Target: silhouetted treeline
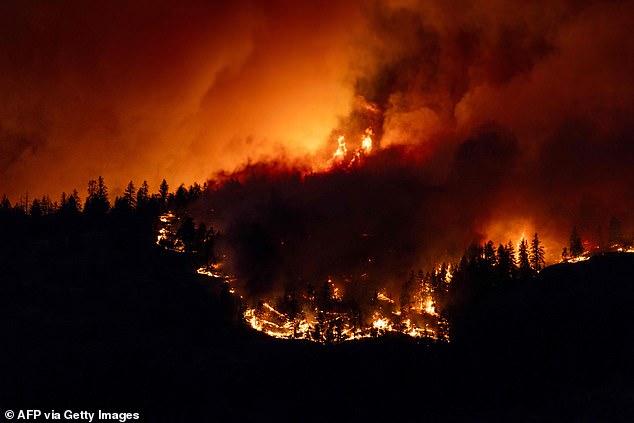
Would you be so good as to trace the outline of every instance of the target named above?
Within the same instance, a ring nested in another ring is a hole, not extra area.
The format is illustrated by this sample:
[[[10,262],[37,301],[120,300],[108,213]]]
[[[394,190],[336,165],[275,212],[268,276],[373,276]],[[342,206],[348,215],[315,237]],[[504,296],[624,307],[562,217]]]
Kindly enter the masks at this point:
[[[170,209],[178,216],[179,226],[175,229],[185,245],[184,251],[198,253],[204,262],[213,256],[213,230],[207,230],[203,222],[197,227],[187,213],[187,205],[199,198],[206,186],[195,183],[188,188],[181,184],[174,192],[170,192],[168,184],[164,179],[156,192],[152,193],[146,180],[137,189],[131,180],[122,195],[111,198],[104,177],[100,176],[95,180],[89,180],[87,188],[87,194],[83,202],[78,191],[74,189],[69,193],[63,192],[58,200],[53,200],[47,194],[40,198],[29,199],[28,194],[14,203],[4,194],[0,203],[0,229],[3,238],[15,244],[35,239],[56,237],[70,244],[81,233],[103,229],[114,229],[118,231],[130,231],[148,239],[154,239],[157,229],[158,217]]]
[[[454,323],[461,318],[469,314],[472,309],[497,292],[512,289],[523,284],[529,283],[545,266],[545,251],[536,232],[531,241],[524,239],[520,240],[517,251],[511,240],[506,245],[500,244],[496,247],[492,240],[482,244],[472,244],[462,257],[453,275],[448,291],[447,311]]]

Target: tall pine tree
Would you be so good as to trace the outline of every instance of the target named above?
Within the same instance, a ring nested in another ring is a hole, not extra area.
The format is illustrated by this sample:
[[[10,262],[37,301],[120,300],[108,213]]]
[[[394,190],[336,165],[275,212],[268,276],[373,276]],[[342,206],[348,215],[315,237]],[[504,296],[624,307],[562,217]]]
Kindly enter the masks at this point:
[[[529,254],[529,249],[528,242],[524,237],[520,242],[518,253],[518,267],[520,279],[526,279],[532,275],[532,271]]]
[[[545,265],[545,250],[540,241],[536,232],[531,242],[531,246],[529,256],[532,268],[537,272],[541,271]]]

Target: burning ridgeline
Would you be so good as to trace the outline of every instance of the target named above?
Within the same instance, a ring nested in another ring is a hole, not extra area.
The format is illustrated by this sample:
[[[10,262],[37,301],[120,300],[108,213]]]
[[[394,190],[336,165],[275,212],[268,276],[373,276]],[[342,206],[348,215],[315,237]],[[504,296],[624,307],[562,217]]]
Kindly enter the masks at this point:
[[[222,254],[197,271],[228,285],[228,291],[243,304],[242,317],[252,328],[274,337],[331,343],[395,333],[449,342],[448,314],[457,307],[448,300],[450,287],[454,302],[484,297],[489,293],[531,279],[545,266],[544,249],[536,234],[530,245],[523,235],[516,254],[513,242],[495,248],[492,241],[467,254],[458,266],[441,265],[425,275],[422,271],[407,278],[407,269],[417,268],[419,261],[429,253],[425,248],[445,250],[441,240],[449,236],[458,246],[471,236],[468,228],[439,235],[437,209],[451,214],[451,221],[464,221],[460,210],[446,207],[445,189],[430,187],[414,166],[383,166],[381,153],[386,151],[373,143],[373,131],[369,127],[361,132],[333,134],[337,149],[321,167],[304,176],[282,163],[259,163],[230,174],[204,193],[201,207],[206,210],[200,218],[222,228],[218,245]],[[157,243],[178,251],[180,244],[173,213],[160,218],[164,224]],[[357,148],[347,145],[346,139],[360,141]],[[440,253],[434,257],[456,259],[455,255]]]

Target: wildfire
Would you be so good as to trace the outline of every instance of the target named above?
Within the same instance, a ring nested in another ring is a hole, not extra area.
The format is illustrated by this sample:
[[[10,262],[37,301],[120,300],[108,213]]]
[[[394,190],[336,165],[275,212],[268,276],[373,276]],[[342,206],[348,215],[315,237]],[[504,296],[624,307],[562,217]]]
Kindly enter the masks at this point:
[[[380,293],[377,293],[377,299],[381,301],[385,301],[393,304],[394,302],[394,301],[383,293],[382,292],[378,292]]]
[[[374,146],[373,139],[374,132],[371,127],[366,129],[361,136],[361,146],[353,152],[352,156],[346,164],[346,160],[348,159],[348,149],[346,145],[345,135],[340,135],[337,140],[338,145],[336,150],[334,153],[330,162],[332,167],[343,167],[344,169],[348,169],[358,164],[364,156],[366,156],[372,152]]]
[[[244,319],[252,328],[277,338],[290,339],[301,339],[319,342],[338,342],[383,335],[387,333],[400,333],[416,338],[429,338],[448,341],[448,326],[446,320],[437,312],[435,302],[431,294],[427,294],[420,307],[413,307],[407,310],[398,307],[386,290],[375,294],[376,304],[370,318],[366,321],[362,316],[356,315],[344,306],[344,298],[334,284],[329,278],[322,290],[314,294],[302,296],[304,303],[292,310],[288,310],[288,302],[278,298],[260,302],[255,307],[247,308],[244,314]],[[421,284],[419,290],[426,289]]]
[[[340,163],[345,157],[347,153],[347,149],[345,141],[345,137],[341,134],[338,138],[337,143],[338,141],[338,146],[334,154],[333,155],[333,161]]]
[[[180,253],[185,251],[185,247],[182,241],[177,237],[176,229],[179,219],[173,212],[168,212],[158,217],[162,227],[159,229],[157,237],[156,244],[166,249]]]
[[[582,255],[577,257],[571,258],[569,258],[565,260],[562,261],[566,262],[571,263],[576,263],[588,260],[590,259],[590,256],[588,255]]]
[[[222,265],[219,263],[215,263],[207,266],[204,266],[197,269],[197,273],[203,275],[216,278],[228,280],[232,278],[222,272]]]
[[[273,337],[287,339],[301,339],[325,343],[333,343],[394,333],[399,333],[416,338],[427,338],[448,341],[448,324],[441,314],[442,307],[438,299],[445,292],[452,278],[452,267],[443,264],[425,276],[421,273],[409,283],[407,295],[387,290],[371,291],[369,285],[365,294],[349,293],[329,277],[318,290],[307,286],[305,292],[290,292],[283,295],[252,299],[252,304],[247,304],[234,283],[235,278],[223,272],[222,263],[212,263],[197,269],[197,273],[229,284],[228,292],[241,299],[244,321],[252,328]],[[350,169],[361,164],[362,160],[374,151],[373,128],[368,128],[361,134],[359,147],[352,151],[348,150],[345,135],[337,137],[337,147],[329,163],[340,169]],[[160,225],[157,244],[167,249],[182,252],[184,248],[177,231],[179,219],[174,213],[169,212],[159,217]],[[369,284],[368,273],[361,273],[358,282]]]
[[[371,128],[367,128],[364,133],[361,146],[362,150],[367,154],[371,152],[372,151],[373,143],[372,137],[373,135],[373,131]]]
[[[393,326],[389,319],[381,317],[377,314],[374,314],[374,319],[372,323],[372,327],[379,330],[386,331],[391,331],[393,330]]]
[[[425,303],[425,309],[424,307],[425,312],[431,315],[437,315],[434,304],[433,300],[430,298],[429,297]]]
[[[598,245],[594,245],[593,248],[585,248],[582,254],[578,256],[574,257],[566,256],[561,258],[560,263],[576,263],[586,261],[590,259],[594,255],[606,253],[634,253],[634,247],[632,247],[632,242],[627,242],[629,243],[623,244],[619,243],[613,244],[608,247],[602,247]],[[584,246],[591,244],[588,242],[584,242]]]

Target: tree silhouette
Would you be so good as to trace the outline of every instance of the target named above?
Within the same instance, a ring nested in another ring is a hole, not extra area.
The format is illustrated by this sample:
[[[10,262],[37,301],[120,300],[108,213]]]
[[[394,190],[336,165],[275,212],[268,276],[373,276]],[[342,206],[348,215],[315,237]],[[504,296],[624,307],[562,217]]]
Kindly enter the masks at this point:
[[[127,208],[131,210],[136,209],[137,205],[137,201],[135,188],[133,183],[131,180],[124,191],[123,199],[127,207]]]
[[[109,205],[108,202],[108,191],[104,181],[104,178],[101,176],[98,177],[97,190],[97,195],[100,201]]]
[[[63,191],[61,198],[61,203],[59,208],[59,212],[65,217],[70,217],[79,216],[81,209],[79,196],[77,190],[73,190],[72,194],[68,196]]]
[[[36,198],[32,201],[31,206],[29,212],[30,215],[35,218],[38,218],[42,216],[42,211],[39,200]]]
[[[192,218],[188,216],[183,221],[182,225],[177,231],[177,235],[182,241],[185,247],[185,251],[194,251],[196,246],[196,231],[195,224]]]
[[[189,201],[193,201],[198,199],[201,196],[202,192],[201,186],[197,183],[195,183],[189,187],[188,198]]]
[[[317,303],[317,307],[321,310],[328,311],[332,311],[333,305],[334,290],[331,282],[329,280],[323,283],[321,289],[317,293],[317,297],[316,299]]]
[[[51,202],[49,197],[45,194],[40,201],[40,206],[42,214],[43,215],[49,215],[55,212],[57,207],[57,205]]]
[[[160,185],[159,190],[159,197],[161,202],[161,206],[164,207],[166,206],[167,200],[169,193],[169,187],[165,179],[163,179]]]
[[[575,225],[570,236],[570,240],[569,253],[572,258],[576,258],[582,255],[584,251],[583,245]]]
[[[501,244],[498,246],[497,253],[496,281],[499,285],[506,285],[515,277],[516,269],[514,253],[514,249],[510,240],[509,243],[506,247]]]
[[[141,186],[138,190],[136,196],[137,206],[138,208],[142,208],[146,206],[148,204],[149,200],[149,187],[147,181],[144,180]]]
[[[215,236],[213,228],[207,229],[205,223],[201,222],[198,227],[196,235],[195,249],[199,254],[203,262],[207,263],[215,261],[214,250]]]
[[[525,279],[531,276],[532,274],[531,262],[530,262],[528,241],[524,237],[520,242],[518,253],[518,267],[519,275],[520,279]]]
[[[510,261],[509,265],[514,276],[517,269],[517,263],[515,249],[513,242],[509,240],[506,247],[506,250],[508,254]]]
[[[187,204],[189,195],[187,189],[186,189],[184,184],[181,184],[177,189],[175,195],[175,203],[177,208],[183,208]]]
[[[568,249],[567,247],[563,247],[563,248],[561,256],[562,260],[565,261],[569,259],[569,254]]]
[[[78,191],[74,188],[72,194],[68,197],[68,201],[70,209],[78,211],[77,212],[77,213],[81,212],[81,201],[79,197]]]
[[[537,233],[535,233],[533,238],[531,242],[530,253],[529,255],[532,268],[537,272],[543,269],[545,265],[545,251],[543,246],[542,246]]]
[[[98,181],[90,180],[88,184],[88,196],[84,208],[85,213],[93,217],[103,216],[110,210],[110,204],[108,198],[108,191],[102,176],[99,176]]]
[[[487,270],[492,270],[497,263],[496,252],[493,241],[489,240],[483,247],[483,259]]]
[[[8,214],[11,210],[11,205],[10,201],[7,196],[4,193],[1,201],[0,204],[0,211],[4,214]]]

